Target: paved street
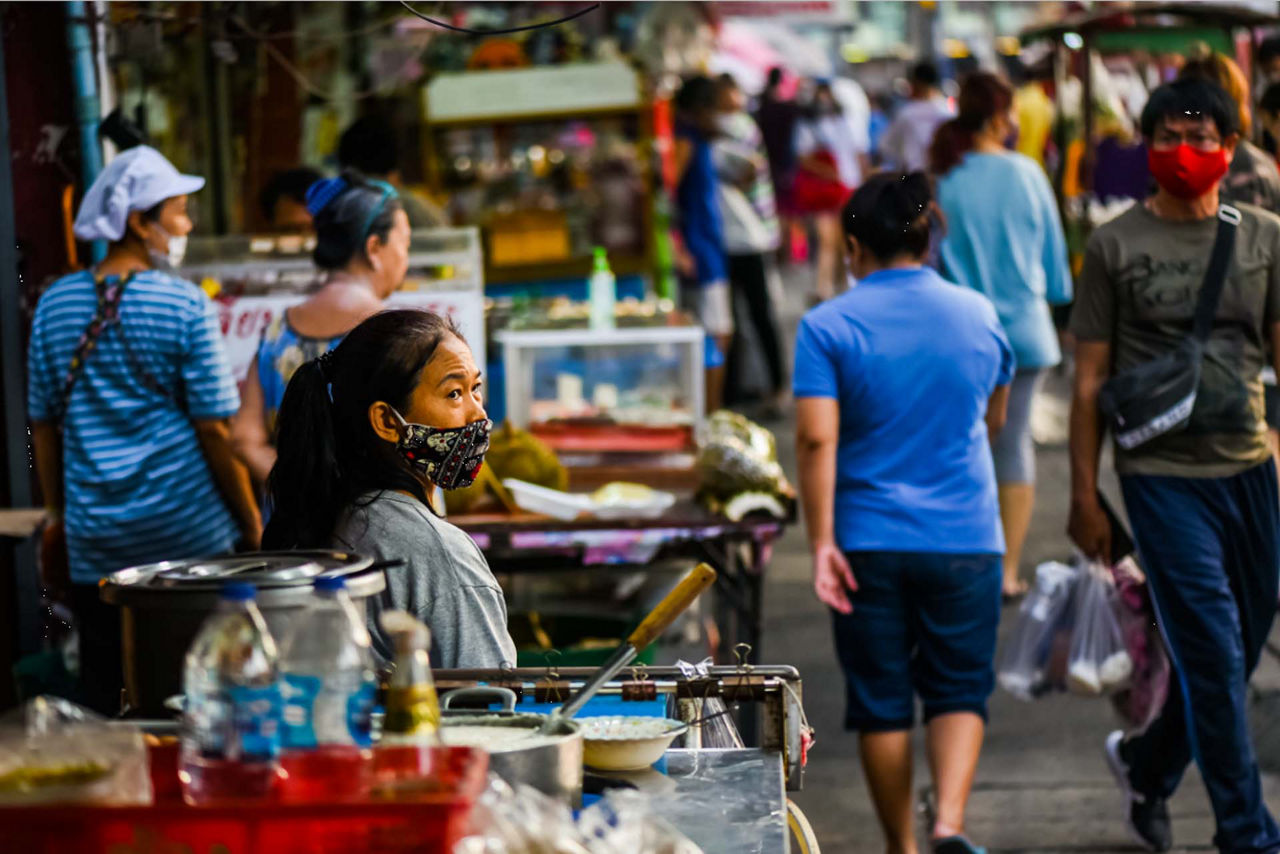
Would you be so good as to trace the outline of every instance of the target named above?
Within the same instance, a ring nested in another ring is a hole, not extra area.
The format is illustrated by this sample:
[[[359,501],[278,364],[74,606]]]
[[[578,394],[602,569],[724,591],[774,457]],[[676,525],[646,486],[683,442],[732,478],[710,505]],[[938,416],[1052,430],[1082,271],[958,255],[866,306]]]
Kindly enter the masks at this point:
[[[991,705],[991,724],[970,807],[970,835],[992,851],[1079,852],[1134,851],[1119,820],[1120,804],[1100,750],[1104,736],[1118,724],[1107,702],[1060,695],[1028,705],[997,690]],[[765,661],[795,664],[804,676],[807,715],[818,733],[803,791],[794,798],[810,819],[826,852],[880,852],[884,848],[861,774],[855,736],[842,730],[843,694],[840,674],[832,649],[828,617],[812,595],[807,552],[802,528],[795,528],[778,546],[766,588]],[[1040,449],[1038,502],[1024,562],[1026,566],[1070,555],[1065,526],[1068,493],[1065,436],[1065,380],[1052,378],[1039,408],[1039,432],[1057,441]],[[1178,850],[1212,850],[1213,816],[1196,772],[1192,768],[1173,804],[1175,843]],[[787,473],[794,475],[794,423],[773,424]],[[1280,778],[1267,778],[1268,799],[1274,811],[1280,811]],[[917,788],[929,784],[920,743],[917,755]],[[794,326],[799,289],[788,289],[789,329]],[[1276,666],[1271,662],[1258,681],[1276,685]],[[1006,607],[1001,633],[1010,627],[1017,610]]]

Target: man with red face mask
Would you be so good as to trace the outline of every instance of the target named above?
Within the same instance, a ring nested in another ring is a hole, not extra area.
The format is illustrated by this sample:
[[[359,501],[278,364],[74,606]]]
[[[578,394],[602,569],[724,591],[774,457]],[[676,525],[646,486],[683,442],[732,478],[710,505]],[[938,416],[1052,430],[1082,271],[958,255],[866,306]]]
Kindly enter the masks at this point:
[[[1158,719],[1141,735],[1112,734],[1106,741],[1106,756],[1125,796],[1129,830],[1151,850],[1166,851],[1172,844],[1167,802],[1192,758],[1199,765],[1218,823],[1214,842],[1221,852],[1280,852],[1280,830],[1264,803],[1246,710],[1246,687],[1274,618],[1280,577],[1280,494],[1268,447],[1259,374],[1280,333],[1280,217],[1242,203],[1224,279],[1206,275],[1218,231],[1219,186],[1238,144],[1238,108],[1217,84],[1201,79],[1182,79],[1153,92],[1140,120],[1157,193],[1093,233],[1086,251],[1071,327],[1079,342],[1071,423],[1072,503],[1068,533],[1088,556],[1108,560],[1113,532],[1096,492],[1101,433],[1099,391],[1112,374],[1121,375],[1169,354],[1189,339],[1202,285],[1209,278],[1224,282],[1199,363],[1200,374],[1189,418],[1177,428],[1136,445],[1127,431],[1117,438],[1116,467],[1155,609],[1175,666],[1168,699]]]

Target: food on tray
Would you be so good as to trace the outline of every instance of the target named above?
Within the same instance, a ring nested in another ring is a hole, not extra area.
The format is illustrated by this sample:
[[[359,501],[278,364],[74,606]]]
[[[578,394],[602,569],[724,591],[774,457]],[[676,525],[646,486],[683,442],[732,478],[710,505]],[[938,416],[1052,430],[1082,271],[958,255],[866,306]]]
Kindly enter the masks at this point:
[[[772,502],[755,497],[734,504],[734,510],[742,515],[759,510],[780,517],[786,517],[786,504],[793,500],[794,492],[777,460],[775,440],[771,432],[736,413],[721,410],[713,414],[709,420],[706,440],[699,451],[697,465],[701,482],[699,498],[712,509],[726,514],[731,503],[745,494],[761,494],[774,497]]]
[[[645,485],[626,482],[612,482],[598,489],[590,495],[597,504],[606,505],[618,505],[647,503],[653,500],[659,493],[655,490]]]
[[[783,504],[776,495],[762,492],[742,492],[724,503],[721,512],[732,521],[737,522],[750,515],[758,513],[763,513],[779,518],[787,517],[787,512]]]

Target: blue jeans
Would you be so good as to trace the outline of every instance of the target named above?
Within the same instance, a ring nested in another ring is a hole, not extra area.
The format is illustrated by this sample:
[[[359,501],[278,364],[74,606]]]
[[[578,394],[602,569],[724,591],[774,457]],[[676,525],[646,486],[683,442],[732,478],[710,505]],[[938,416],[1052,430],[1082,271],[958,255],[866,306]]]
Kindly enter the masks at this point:
[[[832,612],[837,653],[845,675],[847,695],[845,728],[867,733],[911,729],[915,719],[915,695],[921,698],[926,722],[943,713],[970,712],[987,718],[987,700],[994,687],[994,660],[1000,611],[1002,570],[1000,555],[893,552],[848,552],[847,556],[859,588],[849,596],[855,610],[849,615]]]
[[[1275,616],[1280,575],[1280,503],[1275,466],[1270,461],[1226,479],[1128,475],[1121,478],[1125,501],[1148,580],[1159,623],[1172,657],[1176,676],[1160,716],[1141,736],[1131,739],[1126,747],[1135,791],[1165,799],[1173,793],[1193,757],[1204,779],[1218,825],[1214,842],[1221,852],[1280,852],[1280,830],[1263,801],[1258,767],[1251,741],[1246,705],[1246,688]]]

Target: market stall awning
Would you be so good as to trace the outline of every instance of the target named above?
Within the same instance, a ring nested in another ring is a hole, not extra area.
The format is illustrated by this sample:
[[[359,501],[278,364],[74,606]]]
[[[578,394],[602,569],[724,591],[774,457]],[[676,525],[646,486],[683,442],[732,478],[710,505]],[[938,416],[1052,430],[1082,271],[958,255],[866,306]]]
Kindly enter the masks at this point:
[[[1109,32],[1122,32],[1132,36],[1134,30],[1144,29],[1149,30],[1194,27],[1254,27],[1280,23],[1280,17],[1246,6],[1212,3],[1146,3],[1119,9],[1111,8],[1095,12],[1080,13],[1049,24],[1038,25],[1025,30],[1019,35],[1023,44],[1049,39],[1057,39],[1068,33],[1091,35]]]

